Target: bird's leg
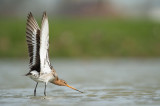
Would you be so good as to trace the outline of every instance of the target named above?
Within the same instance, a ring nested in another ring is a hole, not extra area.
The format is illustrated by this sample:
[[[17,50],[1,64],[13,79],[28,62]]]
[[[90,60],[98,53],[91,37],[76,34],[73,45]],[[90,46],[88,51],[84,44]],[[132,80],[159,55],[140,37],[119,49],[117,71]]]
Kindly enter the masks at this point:
[[[46,89],[47,83],[45,83],[44,95],[46,96]]]
[[[36,90],[38,83],[37,81],[37,83],[34,90],[34,96],[36,96]]]

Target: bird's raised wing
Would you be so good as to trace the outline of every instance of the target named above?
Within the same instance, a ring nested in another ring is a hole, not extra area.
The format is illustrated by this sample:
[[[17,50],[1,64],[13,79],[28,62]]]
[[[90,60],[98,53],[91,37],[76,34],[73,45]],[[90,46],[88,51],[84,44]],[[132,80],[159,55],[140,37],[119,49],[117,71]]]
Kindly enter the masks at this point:
[[[40,58],[39,53],[40,37],[40,29],[38,25],[31,12],[30,12],[28,16],[26,30],[26,38],[28,46],[28,50],[30,59],[30,71],[34,70],[38,70],[36,71],[40,72]]]
[[[48,16],[47,18],[46,13],[45,11],[42,18],[42,22],[40,34],[40,65],[41,71],[39,72],[44,73],[50,73],[51,71],[51,67],[48,54],[49,44],[49,29]]]

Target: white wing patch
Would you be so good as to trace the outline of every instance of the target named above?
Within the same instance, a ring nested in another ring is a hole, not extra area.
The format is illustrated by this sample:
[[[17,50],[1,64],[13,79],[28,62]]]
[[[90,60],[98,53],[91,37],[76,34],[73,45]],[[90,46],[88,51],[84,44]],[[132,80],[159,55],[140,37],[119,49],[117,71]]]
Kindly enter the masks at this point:
[[[48,17],[46,15],[46,13],[43,14],[42,23],[40,35],[40,61],[41,65],[40,63],[41,71],[41,73],[50,73],[51,71],[49,58],[48,54],[49,44],[49,32]]]

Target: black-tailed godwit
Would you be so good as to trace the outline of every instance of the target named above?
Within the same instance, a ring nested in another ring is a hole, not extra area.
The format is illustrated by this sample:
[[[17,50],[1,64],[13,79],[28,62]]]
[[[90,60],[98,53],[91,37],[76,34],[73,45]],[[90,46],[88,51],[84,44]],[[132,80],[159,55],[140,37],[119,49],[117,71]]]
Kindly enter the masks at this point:
[[[34,96],[36,96],[36,89],[39,82],[45,83],[44,95],[46,96],[46,87],[48,82],[49,82],[56,85],[62,86],[66,86],[82,93],[82,92],[68,85],[67,82],[59,78],[54,69],[51,65],[50,61],[49,60],[48,50],[49,48],[49,27],[48,18],[45,11],[43,14],[41,28],[39,28],[39,27],[31,12],[30,12],[28,16],[26,30],[26,40],[28,45],[28,49],[30,60],[30,71],[25,75],[28,76],[32,79],[37,82],[34,91]]]

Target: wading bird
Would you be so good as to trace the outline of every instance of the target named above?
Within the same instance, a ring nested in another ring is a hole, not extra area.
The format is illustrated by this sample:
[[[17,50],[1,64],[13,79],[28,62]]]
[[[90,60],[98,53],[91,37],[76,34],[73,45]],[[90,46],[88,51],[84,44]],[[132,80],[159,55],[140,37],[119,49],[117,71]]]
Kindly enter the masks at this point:
[[[44,94],[46,97],[46,87],[48,82],[49,82],[56,85],[62,86],[66,86],[82,93],[82,92],[68,85],[67,82],[61,79],[59,79],[57,74],[53,67],[52,67],[50,62],[49,59],[48,51],[49,47],[49,27],[48,18],[45,11],[44,14],[43,12],[41,28],[39,28],[39,27],[31,12],[28,15],[26,30],[26,39],[28,47],[29,56],[30,58],[30,62],[29,67],[30,65],[30,71],[25,75],[37,82],[34,91],[34,96],[36,96],[36,89],[39,82],[45,83]]]

